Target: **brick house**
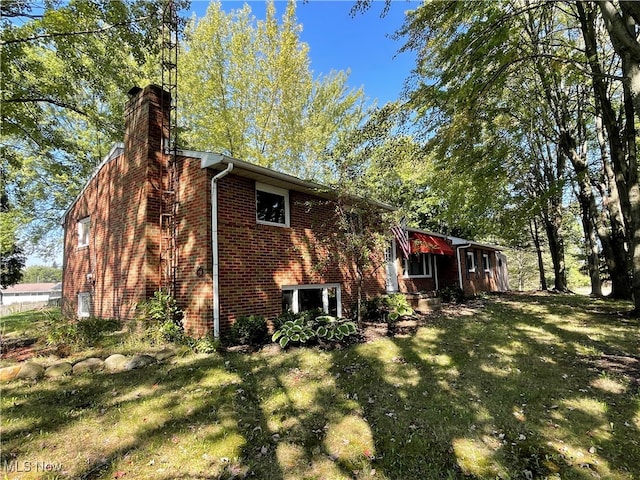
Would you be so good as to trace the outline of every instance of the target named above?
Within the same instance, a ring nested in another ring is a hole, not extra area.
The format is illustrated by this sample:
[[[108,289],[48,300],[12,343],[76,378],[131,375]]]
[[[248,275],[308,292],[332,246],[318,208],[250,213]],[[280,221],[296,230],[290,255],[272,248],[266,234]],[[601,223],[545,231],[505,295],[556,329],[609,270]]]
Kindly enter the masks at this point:
[[[408,228],[406,232],[405,249],[401,248],[402,234],[396,236],[392,246],[387,252],[387,273],[388,279],[387,288],[388,292],[400,292],[414,295],[423,291],[427,296],[446,287],[456,287],[462,289],[466,297],[472,297],[481,292],[504,292],[509,290],[506,257],[499,247],[421,230]]]
[[[191,335],[220,334],[240,316],[256,314],[271,319],[287,309],[298,311],[318,307],[336,316],[345,316],[356,301],[357,284],[352,267],[331,253],[338,248],[329,241],[336,236],[335,208],[337,200],[335,193],[319,185],[234,158],[209,152],[178,151],[173,170],[162,147],[171,98],[157,86],[151,85],[143,89],[133,88],[125,109],[125,143],[115,144],[63,216],[64,243],[62,303],[68,314],[125,320],[134,319],[138,303],[152,296],[162,286],[172,285],[177,305],[184,311],[184,327]],[[365,277],[363,287],[364,297],[393,292],[432,292],[447,286],[459,285],[468,296],[483,291],[498,291],[507,289],[499,280],[506,268],[498,248],[410,228],[406,255],[395,240],[386,252],[380,252],[378,264],[382,266]],[[372,202],[381,210],[394,210],[389,206]],[[169,180],[171,169],[174,181]]]
[[[336,261],[326,240],[335,235],[335,195],[316,184],[220,154],[179,150],[174,172],[176,178],[174,192],[166,179],[170,165],[162,147],[163,132],[170,99],[159,87],[151,85],[144,89],[132,88],[126,110],[124,143],[115,145],[64,215],[63,306],[76,315],[128,320],[135,317],[137,303],[151,296],[166,281],[168,260],[162,245],[167,243],[165,218],[171,210],[166,197],[175,198],[172,272],[175,298],[184,315],[184,326],[192,335],[221,334],[238,316],[257,314],[273,319],[286,308],[295,311],[317,307],[335,315],[345,315],[355,301],[356,285],[351,268]],[[369,296],[385,293],[386,277],[382,267],[364,279],[363,294]],[[392,207],[377,204],[384,210]]]

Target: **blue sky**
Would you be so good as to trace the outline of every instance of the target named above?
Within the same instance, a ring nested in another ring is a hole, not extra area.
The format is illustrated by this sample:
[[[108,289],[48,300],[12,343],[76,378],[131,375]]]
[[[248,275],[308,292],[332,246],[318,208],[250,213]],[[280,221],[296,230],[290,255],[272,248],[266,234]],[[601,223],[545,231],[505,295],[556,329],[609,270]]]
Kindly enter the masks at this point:
[[[405,11],[418,7],[418,1],[398,0],[392,2],[387,15],[381,18],[385,3],[381,1],[374,1],[369,11],[352,17],[349,13],[356,0],[310,1],[297,3],[297,22],[303,25],[301,40],[309,45],[310,51],[311,66],[315,76],[328,73],[332,70],[350,70],[349,85],[353,88],[363,87],[365,94],[371,101],[377,100],[378,105],[397,99],[407,78],[415,64],[415,56],[410,53],[397,54],[403,42],[391,40],[390,36],[402,25]],[[250,1],[234,0],[222,2],[223,8],[228,11],[248,3],[257,18],[264,18],[265,1]],[[209,1],[192,0],[191,10],[198,16],[204,16]],[[282,15],[286,6],[286,1],[275,1],[278,18]]]
[[[379,106],[398,98],[405,82],[415,64],[415,56],[410,53],[397,54],[403,42],[391,40],[390,36],[402,25],[405,11],[416,8],[418,1],[397,0],[392,2],[386,16],[380,16],[384,8],[384,1],[374,1],[369,11],[351,17],[350,12],[355,0],[313,1],[297,3],[297,22],[303,25],[301,40],[309,45],[309,54],[314,77],[327,74],[332,70],[350,71],[348,85],[353,88],[363,87],[366,96],[372,104],[375,100]],[[249,3],[256,18],[264,18],[265,1],[223,1],[225,11],[240,7],[245,3]],[[190,12],[204,17],[209,1],[192,0]],[[52,259],[43,259],[36,256],[28,256],[26,265],[51,265]],[[278,18],[283,14],[286,5],[286,1],[275,1]],[[63,262],[60,254],[55,259],[58,264]]]

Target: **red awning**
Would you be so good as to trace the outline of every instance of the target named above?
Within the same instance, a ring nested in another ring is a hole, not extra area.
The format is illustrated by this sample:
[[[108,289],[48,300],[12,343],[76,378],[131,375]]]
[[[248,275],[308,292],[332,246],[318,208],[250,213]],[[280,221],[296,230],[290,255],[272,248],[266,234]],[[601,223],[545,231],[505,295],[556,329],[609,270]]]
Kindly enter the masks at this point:
[[[411,253],[428,253],[453,256],[454,252],[451,245],[443,238],[431,235],[415,232],[410,232],[410,237]]]

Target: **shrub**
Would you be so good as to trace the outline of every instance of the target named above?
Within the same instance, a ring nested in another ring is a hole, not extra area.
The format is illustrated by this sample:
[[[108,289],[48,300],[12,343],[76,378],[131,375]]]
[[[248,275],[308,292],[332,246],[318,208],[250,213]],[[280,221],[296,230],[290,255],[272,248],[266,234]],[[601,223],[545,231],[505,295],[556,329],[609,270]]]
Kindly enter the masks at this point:
[[[262,316],[251,315],[239,317],[232,325],[230,335],[233,343],[238,344],[254,346],[258,346],[264,344],[266,341],[268,333],[268,329],[266,321]]]
[[[437,294],[441,299],[443,303],[461,303],[464,301],[465,297],[464,291],[460,288],[455,286],[449,286],[444,288],[437,291]]]
[[[219,351],[221,347],[221,343],[219,338],[215,338],[212,334],[207,335],[198,339],[194,339],[191,345],[191,349],[197,353],[211,354]]]
[[[93,346],[100,340],[105,332],[111,332],[119,329],[121,324],[116,320],[103,319],[92,317],[86,318],[82,318],[78,320],[67,318],[59,314],[48,314],[46,340],[48,345],[55,347],[60,351],[72,351]]]
[[[351,321],[342,321],[335,317],[327,315],[316,317],[316,326],[315,333],[318,338],[329,340],[334,340],[341,341],[345,338],[356,333],[357,329],[356,324]]]
[[[178,309],[174,298],[169,294],[160,290],[155,292],[153,297],[138,304],[138,316],[144,325],[148,335],[153,341],[160,342],[188,343],[188,339],[185,334],[182,323],[182,311]]]
[[[365,305],[363,318],[368,321],[387,322],[389,323],[397,321],[400,317],[411,315],[414,313],[405,295],[400,293],[385,295],[375,297],[366,301]]]
[[[354,322],[324,314],[321,310],[314,310],[295,314],[288,313],[282,315],[277,319],[290,318],[284,321],[272,336],[272,341],[278,342],[283,349],[291,343],[295,343],[302,344],[321,339],[327,341],[339,342],[356,333],[357,329]],[[274,326],[280,322],[274,321]]]
[[[275,332],[272,337],[272,341],[279,343],[282,348],[284,348],[290,343],[304,343],[315,337],[315,331],[307,325],[303,318],[301,317],[294,320],[287,321],[282,325],[280,329]]]

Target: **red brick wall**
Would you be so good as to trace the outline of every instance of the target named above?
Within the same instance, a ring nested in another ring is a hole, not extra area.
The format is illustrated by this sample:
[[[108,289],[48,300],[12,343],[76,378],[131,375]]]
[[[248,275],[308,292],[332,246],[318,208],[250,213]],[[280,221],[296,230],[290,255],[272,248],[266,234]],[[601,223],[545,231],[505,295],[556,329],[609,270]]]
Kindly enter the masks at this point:
[[[255,184],[253,180],[231,174],[218,182],[221,321],[221,329],[227,328],[239,316],[257,314],[270,318],[281,314],[282,285],[291,285],[337,283],[341,285],[343,315],[356,300],[357,286],[353,279],[330,253],[331,243],[327,241],[335,231],[334,204],[321,198],[293,191],[289,192],[290,214],[290,228],[256,223],[255,196]],[[364,287],[365,294],[369,296],[384,293],[384,268],[367,278]]]
[[[184,322],[186,330],[191,334],[197,336],[205,335],[213,329],[211,227],[211,204],[210,185],[211,171],[200,169],[200,160],[191,158],[180,158],[178,164],[178,194],[179,204],[177,212],[177,252],[178,256],[177,269],[176,302],[184,313]]]
[[[474,296],[481,292],[493,292],[498,291],[496,282],[497,268],[497,262],[494,250],[478,248],[460,249],[460,255],[462,272],[463,288],[465,296]],[[467,252],[473,252],[475,259],[475,263],[476,267],[475,272],[469,272],[469,266],[467,263]],[[490,262],[490,271],[486,273],[483,269],[482,260],[482,254],[488,254]]]
[[[160,155],[161,133],[160,89],[152,85],[129,101],[126,110],[126,131],[124,153],[103,165],[100,170],[90,181],[65,218],[65,230],[63,296],[66,308],[74,314],[77,310],[77,294],[83,292],[92,293],[92,315],[104,318],[130,319],[134,317],[137,303],[148,296],[157,286],[158,273],[157,262],[158,229],[157,200],[161,192],[158,177],[157,162],[165,159]],[[92,219],[89,246],[77,248],[77,221],[88,216]],[[87,281],[87,274],[92,274],[92,281]]]
[[[162,152],[160,89],[151,85],[128,103],[124,154],[106,163],[89,183],[66,216],[63,297],[74,313],[77,309],[77,295],[81,292],[92,292],[93,315],[105,318],[134,319],[136,304],[154,293],[161,281],[160,248],[160,216],[163,191],[170,188],[166,180],[167,158]],[[332,257],[331,239],[335,229],[334,204],[318,197],[290,191],[290,228],[258,224],[255,218],[255,181],[232,174],[218,182],[221,328],[226,329],[238,316],[256,314],[270,318],[281,314],[282,285],[339,283],[341,287],[343,314],[355,301],[356,283],[348,268]],[[200,159],[180,157],[177,162],[177,244],[176,299],[184,314],[185,329],[192,335],[204,335],[213,328],[212,294],[211,207],[210,181],[216,171],[200,169]],[[366,278],[364,289],[366,297],[384,293],[384,267]],[[91,239],[88,247],[77,248],[77,221],[87,216],[91,217]],[[87,280],[87,273],[92,273],[92,281]]]

